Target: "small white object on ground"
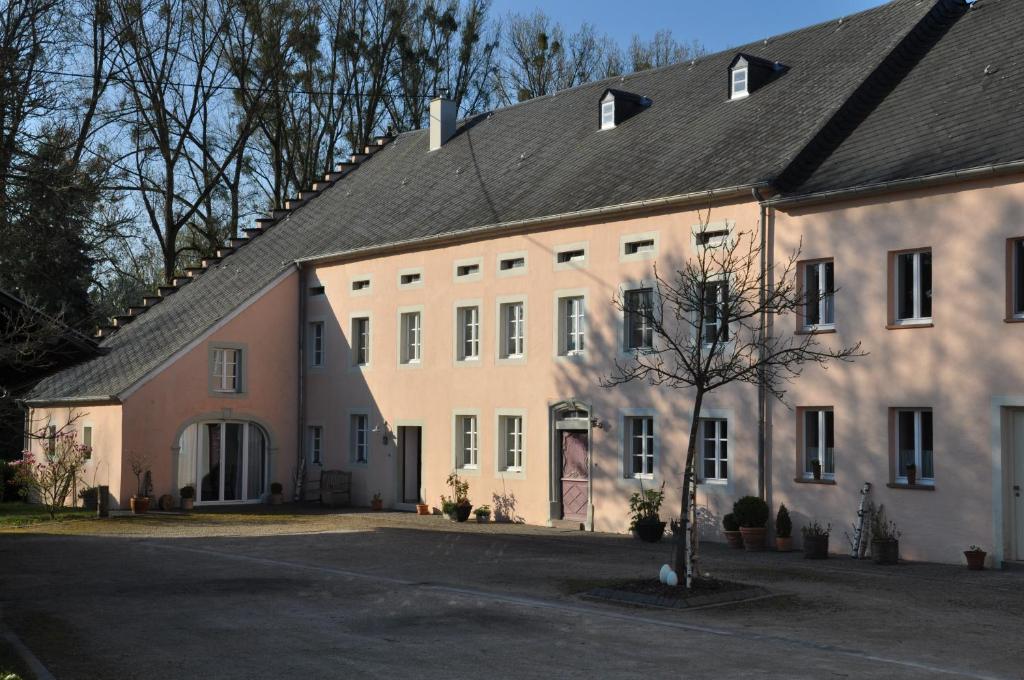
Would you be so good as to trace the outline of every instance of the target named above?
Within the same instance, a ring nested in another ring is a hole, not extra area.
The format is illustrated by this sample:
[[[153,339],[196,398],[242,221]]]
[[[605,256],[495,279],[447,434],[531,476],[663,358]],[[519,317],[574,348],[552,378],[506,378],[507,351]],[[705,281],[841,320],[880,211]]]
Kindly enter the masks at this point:
[[[662,584],[666,583],[667,574],[672,571],[671,567],[667,564],[663,564],[659,572],[659,580]]]
[[[676,587],[678,584],[678,577],[675,571],[670,570],[667,575],[665,581],[666,585],[672,587]]]

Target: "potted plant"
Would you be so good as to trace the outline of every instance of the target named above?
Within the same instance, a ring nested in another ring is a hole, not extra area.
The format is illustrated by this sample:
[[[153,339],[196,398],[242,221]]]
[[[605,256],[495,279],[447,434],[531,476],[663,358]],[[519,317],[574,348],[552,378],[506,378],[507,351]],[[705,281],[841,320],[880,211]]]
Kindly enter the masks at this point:
[[[94,512],[97,510],[98,496],[98,487],[88,487],[78,491],[78,496],[82,501],[82,505],[83,509],[90,512]]]
[[[916,485],[917,479],[917,469],[915,463],[910,463],[906,465],[906,472],[907,482],[910,487]]]
[[[382,496],[380,490],[373,495],[371,502],[371,506],[373,511],[383,511],[383,501]]]
[[[487,523],[490,521],[491,511],[490,507],[486,504],[475,509],[474,512],[476,519],[477,523]]]
[[[662,488],[657,490],[643,488],[642,483],[640,492],[633,493],[630,499],[631,524],[630,528],[634,535],[644,542],[655,543],[661,540],[667,523],[660,520],[659,512],[664,498],[663,483]]]
[[[192,510],[194,506],[195,488],[191,485],[186,485],[180,489],[181,505],[181,509],[188,511]]]
[[[279,505],[283,503],[283,487],[281,483],[277,482],[273,482],[270,486],[270,505]]]
[[[740,526],[733,513],[728,513],[722,518],[723,532],[726,538],[728,545],[733,548],[743,548],[742,536],[740,530]]]
[[[431,514],[429,505],[426,503],[416,503],[416,511],[418,515],[422,515],[426,516]]]
[[[826,559],[828,556],[828,543],[831,524],[823,526],[815,520],[801,528],[801,532],[803,537],[804,551],[804,557],[807,559]]]
[[[472,505],[468,498],[469,483],[461,479],[457,473],[451,473],[447,479],[446,483],[452,489],[453,497],[450,501],[454,503],[454,519],[459,522],[464,522],[468,520],[472,510]],[[445,500],[443,496],[441,500]]]
[[[765,546],[766,525],[769,519],[770,509],[764,500],[755,496],[745,496],[734,503],[733,514],[740,528],[744,548],[748,551],[756,551],[763,550]]]
[[[784,504],[781,504],[777,513],[775,522],[776,540],[776,550],[780,552],[789,552],[792,548],[792,540],[791,536],[792,528],[792,522],[788,510]]]
[[[454,500],[443,495],[441,497],[441,512],[444,517],[452,521],[456,521],[456,508],[457,506]]]
[[[145,493],[144,477],[148,474],[148,461],[144,455],[132,453],[128,458],[129,465],[132,472],[136,477],[137,483],[137,494],[130,499],[130,507],[133,514],[143,514],[148,511],[150,503],[150,499]]]
[[[822,471],[821,464],[819,460],[812,460],[811,463],[812,475],[814,480],[821,480],[822,476]]]
[[[971,545],[968,549],[964,551],[964,555],[967,561],[968,570],[983,570],[987,553],[983,549],[976,545]]]
[[[873,558],[876,564],[891,565],[899,564],[899,538],[900,534],[894,522],[888,519],[885,514],[884,505],[880,505],[871,515],[871,546]]]

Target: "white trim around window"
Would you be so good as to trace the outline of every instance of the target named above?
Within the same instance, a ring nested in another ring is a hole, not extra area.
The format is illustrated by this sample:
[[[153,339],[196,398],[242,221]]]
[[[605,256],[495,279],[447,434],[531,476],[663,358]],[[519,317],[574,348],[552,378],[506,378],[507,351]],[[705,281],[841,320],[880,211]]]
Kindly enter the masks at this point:
[[[624,281],[619,287],[618,292],[624,308],[619,314],[618,335],[619,356],[625,358],[631,356],[638,351],[643,351],[652,349],[656,340],[652,328],[646,328],[647,324],[642,318],[638,319],[640,325],[635,334],[629,313],[626,308],[629,303],[628,297],[630,293],[646,290],[650,290],[650,303],[656,312],[659,304],[656,284],[654,280]],[[636,338],[631,336],[642,336],[641,344],[634,346]],[[644,344],[649,339],[651,344]]]
[[[348,322],[349,370],[357,371],[371,368],[373,357],[373,320],[372,315],[368,310],[350,313]],[[365,328],[360,324],[365,319]],[[358,328],[356,322],[360,322]]]
[[[372,451],[371,447],[372,437],[369,409],[349,409],[348,414],[348,421],[347,425],[348,433],[349,452],[348,459],[351,464],[358,465],[367,465]]]
[[[804,261],[799,265],[800,287],[803,298],[800,313],[802,331],[809,332],[835,329],[835,267],[833,258]]]
[[[588,295],[587,289],[560,289],[555,291],[554,300],[554,336],[553,340],[554,354],[557,360],[585,361],[587,357],[588,325],[587,321]]]
[[[690,244],[693,248],[698,249],[716,248],[730,244],[734,236],[735,220],[721,220],[713,222],[701,223],[691,226]]]
[[[660,238],[658,230],[646,232],[621,235],[619,241],[619,262],[627,262],[657,259]]]
[[[247,393],[247,345],[240,343],[234,343],[216,342],[210,343],[208,355],[208,387],[210,395],[221,397],[237,397]]]
[[[933,255],[930,247],[914,250],[900,251],[891,253],[891,281],[890,288],[892,325],[899,326],[928,325],[933,322]]]
[[[527,413],[525,409],[496,409],[494,421],[495,441],[495,471],[498,478],[522,480],[526,478]],[[510,466],[509,462],[516,463]]]
[[[527,274],[529,261],[527,251],[521,250],[522,251],[505,252],[497,255],[495,263],[495,275],[500,278],[508,277],[523,276]]]
[[[526,363],[527,357],[528,317],[527,298],[523,294],[514,296],[500,296],[496,298],[496,320],[497,324],[495,337],[498,338],[497,347],[497,363],[501,365]]]
[[[578,242],[560,245],[554,248],[553,267],[555,271],[560,271],[582,269],[587,268],[589,256],[589,241]]]
[[[797,408],[800,431],[801,477],[806,480],[813,479],[812,461],[818,461],[821,468],[821,479],[831,481],[835,480],[835,421],[834,408],[830,406],[811,406]]]
[[[452,274],[454,283],[460,283],[477,282],[483,279],[483,257],[473,257],[455,260],[453,264]]]
[[[700,341],[704,347],[710,347],[717,342],[714,334],[718,334],[717,343],[717,348],[721,350],[728,346],[733,340],[734,329],[731,323],[723,323],[722,316],[726,316],[726,306],[729,301],[730,289],[730,278],[726,274],[709,279],[707,283],[714,287],[714,295],[713,310],[716,318],[709,320],[709,308],[713,306],[708,303],[706,293],[703,324],[701,328],[697,329],[700,335]]]
[[[326,365],[326,324],[324,318],[314,317],[308,321],[307,354],[307,364],[310,369],[323,369]]]
[[[481,467],[480,452],[482,419],[480,409],[455,409],[452,414],[451,427],[451,458],[452,468],[463,475],[474,476],[479,476]]]
[[[400,290],[415,289],[423,288],[424,282],[424,275],[422,267],[407,268],[399,269],[397,273],[397,285]]]
[[[659,425],[656,410],[647,408],[621,409],[619,413],[620,449],[620,471],[619,478],[628,483],[635,480],[652,481],[660,478],[659,469]],[[636,470],[637,459],[644,468],[640,471]]]
[[[423,331],[424,305],[399,307],[397,311],[397,360],[400,368],[416,368],[423,365]]]
[[[740,99],[749,96],[749,67],[746,66],[738,68],[732,68],[730,75],[730,100]]]
[[[484,325],[482,300],[478,299],[471,300],[459,300],[453,303],[452,319],[453,323],[453,361],[455,366],[480,366],[482,362],[483,335]]]
[[[729,472],[731,460],[729,444],[730,438],[728,418],[712,417],[703,417],[699,419],[698,428],[697,475],[702,482],[712,484],[727,484],[729,479]]]
[[[363,275],[352,276],[349,281],[348,290],[351,297],[363,297],[371,295],[374,289],[374,278],[372,274],[361,274]]]
[[[906,466],[913,461],[917,471],[917,485],[928,486],[935,484],[934,456],[934,420],[932,408],[893,408],[891,419],[891,435],[893,458],[894,481],[898,484],[908,484]]]
[[[307,429],[306,445],[307,447],[307,462],[311,465],[323,466],[323,426],[319,424],[308,424]]]

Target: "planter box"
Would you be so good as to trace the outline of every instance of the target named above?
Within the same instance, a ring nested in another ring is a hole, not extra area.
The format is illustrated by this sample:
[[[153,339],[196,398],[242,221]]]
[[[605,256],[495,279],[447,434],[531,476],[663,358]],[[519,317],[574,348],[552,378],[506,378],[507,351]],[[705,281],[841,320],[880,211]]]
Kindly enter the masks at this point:
[[[804,557],[807,559],[826,559],[828,556],[828,549],[829,537],[827,536],[804,536]]]

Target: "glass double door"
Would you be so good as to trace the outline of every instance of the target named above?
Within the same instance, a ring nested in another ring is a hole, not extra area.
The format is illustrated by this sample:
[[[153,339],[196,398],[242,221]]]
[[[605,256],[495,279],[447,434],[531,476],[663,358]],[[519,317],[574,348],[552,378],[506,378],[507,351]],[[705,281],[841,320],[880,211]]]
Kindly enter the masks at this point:
[[[198,502],[239,502],[259,500],[266,490],[267,447],[265,435],[259,427],[251,423],[219,421],[199,424],[199,437],[197,475]]]

